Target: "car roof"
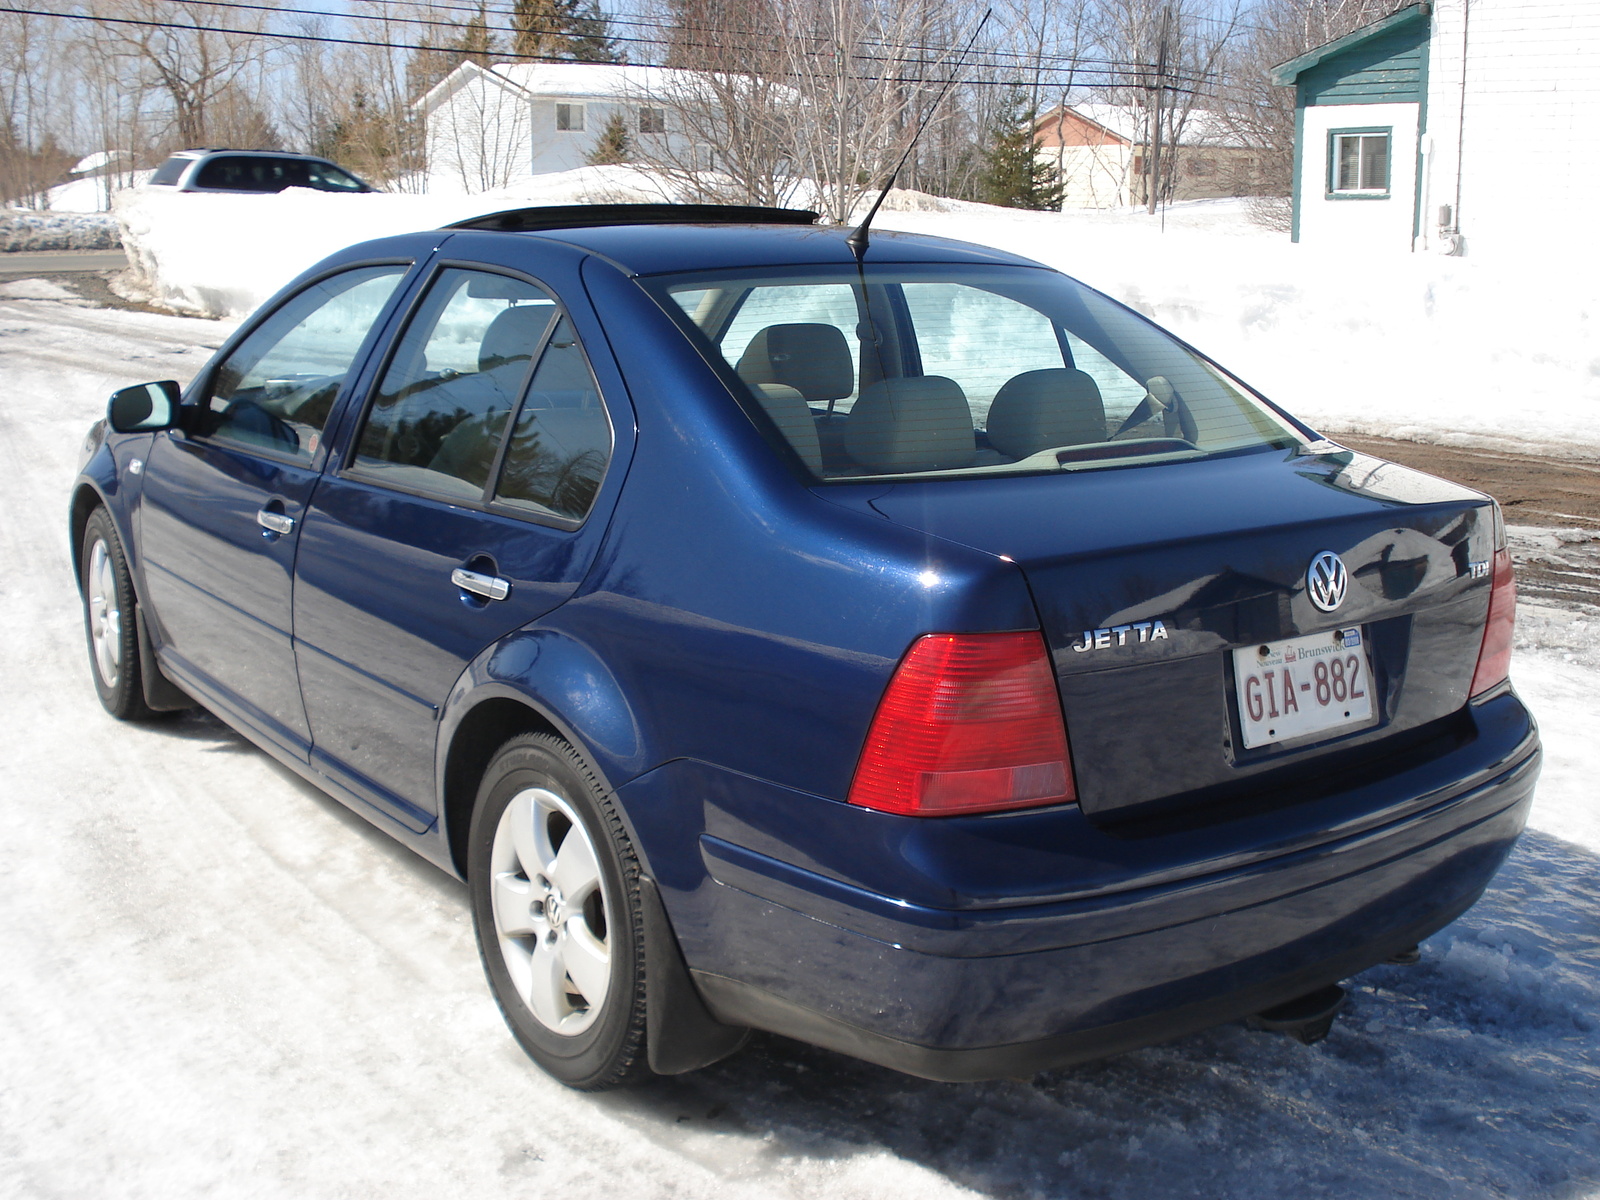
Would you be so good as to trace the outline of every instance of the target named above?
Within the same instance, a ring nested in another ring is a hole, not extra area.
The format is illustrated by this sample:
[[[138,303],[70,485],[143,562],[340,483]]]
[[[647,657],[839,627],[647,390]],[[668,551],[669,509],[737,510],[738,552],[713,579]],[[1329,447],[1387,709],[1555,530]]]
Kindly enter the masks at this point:
[[[216,148],[189,148],[172,152],[168,158],[200,158],[210,155],[232,155],[277,158],[289,158],[320,162],[331,162],[325,158],[300,152],[282,151],[237,149],[218,147]]]
[[[510,238],[538,238],[564,242],[606,258],[632,276],[764,266],[853,264],[857,261],[846,241],[851,227],[766,224],[685,224],[677,225],[651,224],[616,224],[526,232],[497,232],[490,236]],[[999,250],[936,236],[873,230],[865,257],[866,264],[909,263],[950,263],[1042,267],[1037,262]]]

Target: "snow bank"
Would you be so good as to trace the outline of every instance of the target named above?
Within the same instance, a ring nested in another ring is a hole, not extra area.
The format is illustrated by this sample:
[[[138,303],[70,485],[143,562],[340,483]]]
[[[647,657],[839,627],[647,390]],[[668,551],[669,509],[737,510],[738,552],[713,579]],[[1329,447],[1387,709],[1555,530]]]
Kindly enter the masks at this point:
[[[558,173],[512,190],[469,195],[440,186],[427,195],[384,193],[342,195],[295,188],[275,195],[187,193],[143,188],[119,192],[113,208],[138,286],[149,300],[178,311],[218,317],[246,315],[301,272],[329,254],[355,242],[438,227],[484,213],[526,206],[602,202],[652,202],[667,198],[644,174],[628,167],[602,167]]]
[[[1492,447],[1513,443],[1546,453],[1600,458],[1600,280],[1546,259],[1493,264],[1404,253],[1335,252],[1298,246],[1247,221],[1247,201],[1202,201],[1173,206],[1162,218],[1131,210],[1032,213],[896,193],[877,218],[878,226],[976,241],[1045,261],[1128,303],[1199,346],[1291,411],[1325,430]],[[556,174],[498,193],[346,196],[293,190],[272,197],[125,192],[116,205],[125,243],[152,300],[175,309],[217,316],[243,316],[304,268],[340,247],[362,239],[437,226],[496,209],[530,205],[669,198],[659,181],[634,168],[606,166]]]
[[[9,208],[0,211],[0,252],[109,249],[121,244],[116,219],[109,214],[45,212]]]

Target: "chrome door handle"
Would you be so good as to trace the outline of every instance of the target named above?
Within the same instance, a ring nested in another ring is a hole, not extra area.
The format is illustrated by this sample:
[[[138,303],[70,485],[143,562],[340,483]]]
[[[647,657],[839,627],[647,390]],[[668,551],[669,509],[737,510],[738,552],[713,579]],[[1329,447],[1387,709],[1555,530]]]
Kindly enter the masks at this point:
[[[460,589],[491,600],[505,600],[510,592],[510,584],[506,579],[458,568],[452,571],[451,580]]]
[[[271,533],[282,535],[286,535],[292,532],[295,524],[294,519],[284,514],[263,509],[257,512],[256,521],[263,529]]]

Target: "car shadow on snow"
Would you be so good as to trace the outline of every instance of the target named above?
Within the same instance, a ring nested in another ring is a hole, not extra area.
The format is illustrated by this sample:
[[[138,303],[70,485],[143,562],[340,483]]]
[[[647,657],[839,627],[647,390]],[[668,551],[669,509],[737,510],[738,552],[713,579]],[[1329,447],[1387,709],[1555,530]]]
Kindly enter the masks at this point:
[[[272,757],[204,708],[197,707],[144,723],[144,732],[203,745],[205,753],[253,756],[289,788],[356,837],[415,884],[442,898],[453,897],[465,905],[465,886],[452,875],[438,867],[393,836]]]
[[[1233,1024],[1102,1062],[1046,1072],[1030,1080],[956,1086],[923,1081],[784,1039],[758,1035],[744,1052],[707,1070],[601,1100],[658,1138],[677,1140],[690,1130],[764,1139],[779,1157],[839,1158],[878,1150],[921,1164],[978,1193],[997,1196],[1189,1197],[1578,1197],[1600,1182],[1600,876],[1594,854],[1546,835],[1528,832],[1480,905],[1425,944],[1421,965],[1375,967],[1352,981],[1350,1002],[1328,1039],[1312,1047]]]

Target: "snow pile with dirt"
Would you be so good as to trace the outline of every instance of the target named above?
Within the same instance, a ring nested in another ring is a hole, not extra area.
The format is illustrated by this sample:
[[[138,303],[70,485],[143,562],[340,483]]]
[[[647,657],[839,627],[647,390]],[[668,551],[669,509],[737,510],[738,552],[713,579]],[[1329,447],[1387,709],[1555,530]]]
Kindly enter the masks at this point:
[[[113,249],[121,245],[118,222],[112,215],[103,213],[69,213],[11,208],[0,209],[0,252]]]
[[[1128,303],[1192,342],[1298,416],[1324,430],[1493,447],[1514,443],[1544,453],[1600,458],[1600,276],[1539,259],[1500,264],[1397,252],[1329,251],[1298,245],[1247,220],[1248,201],[1189,201],[1156,218],[1134,209],[1033,214],[900,192],[879,213],[877,226],[977,241],[1049,263]],[[333,195],[296,189],[277,195],[211,195],[133,190],[119,196],[116,212],[145,297],[174,310],[240,317],[323,256],[358,240],[439,226],[494,210],[532,205],[670,199],[660,181],[632,167],[601,167],[544,176],[514,190],[469,196],[437,186],[430,195]]]

